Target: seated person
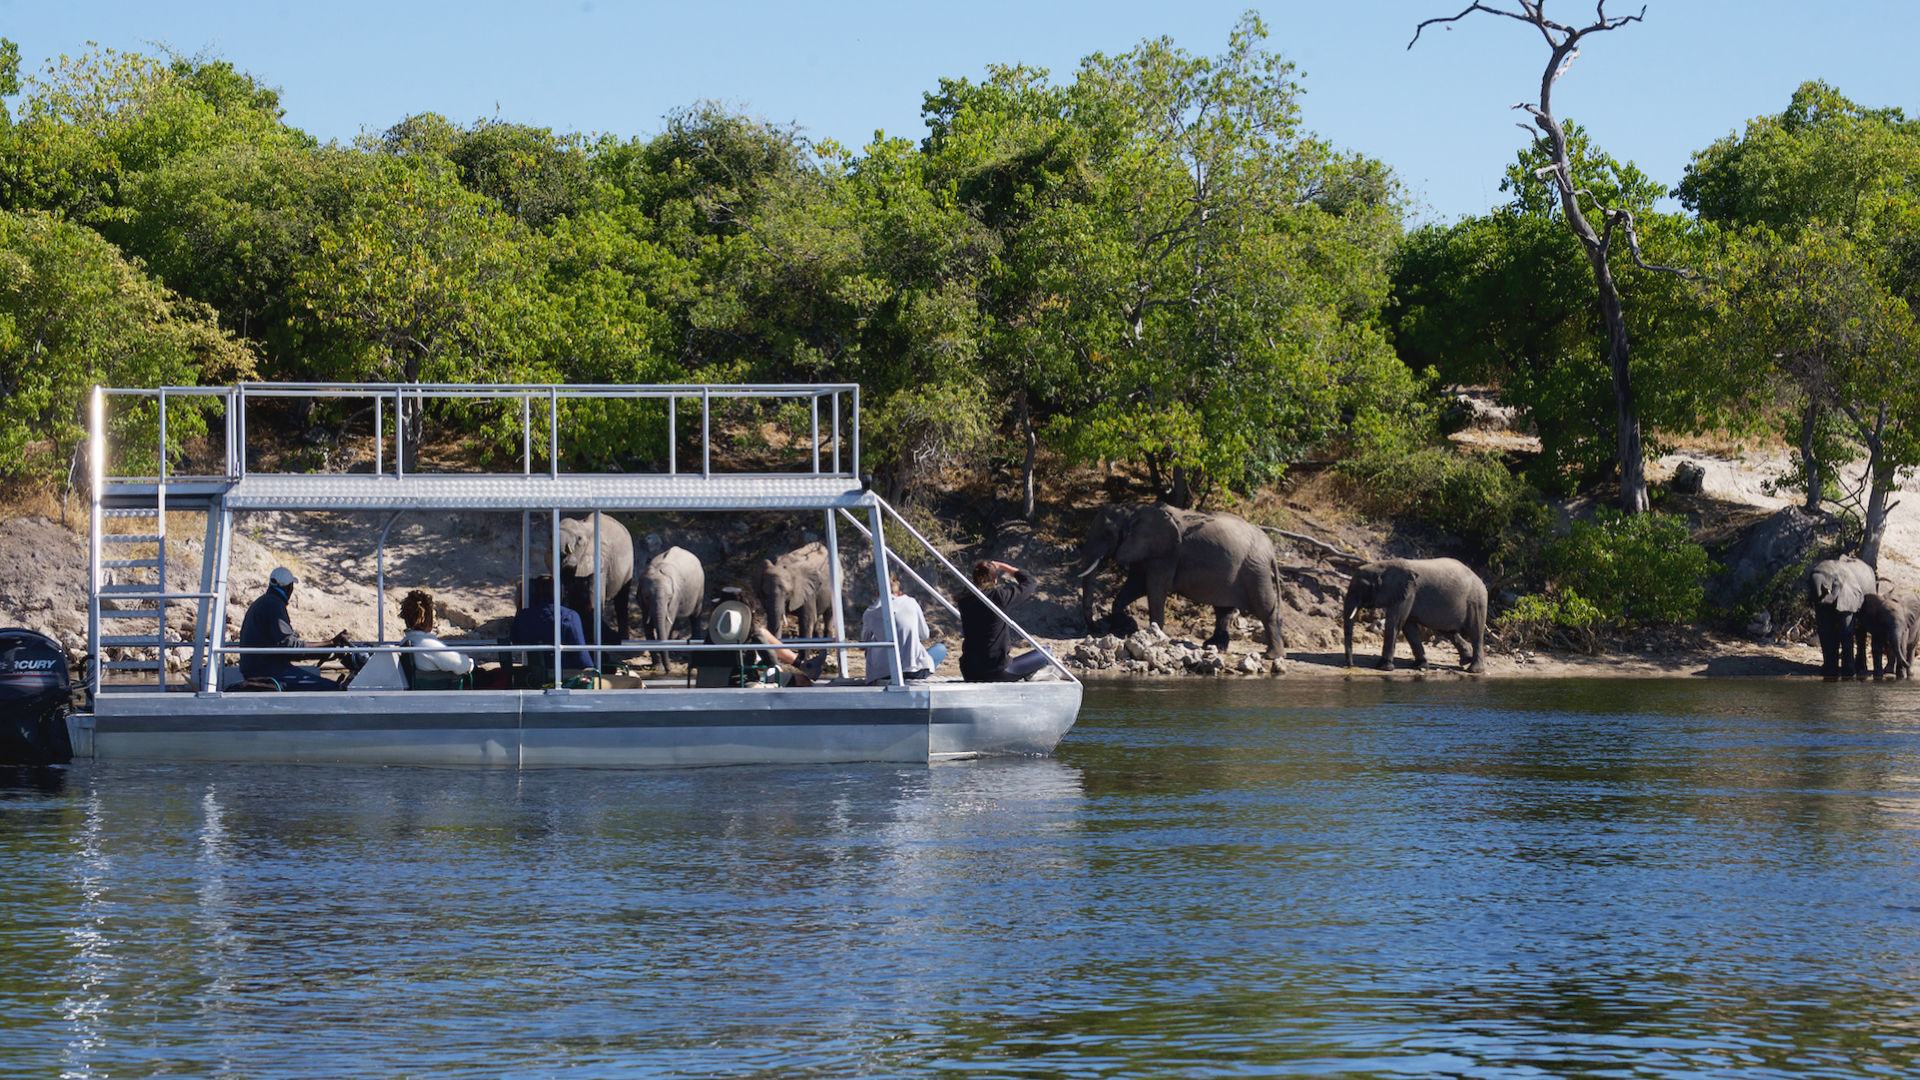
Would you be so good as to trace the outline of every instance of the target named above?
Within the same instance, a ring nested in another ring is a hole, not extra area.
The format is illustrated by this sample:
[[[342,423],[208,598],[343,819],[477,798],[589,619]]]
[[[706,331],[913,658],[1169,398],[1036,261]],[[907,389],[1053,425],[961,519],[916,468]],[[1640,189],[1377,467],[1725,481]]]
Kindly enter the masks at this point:
[[[930,635],[923,609],[917,600],[904,594],[900,577],[889,575],[896,645],[904,679],[923,680],[931,677],[948,652],[946,644],[923,645],[924,639]],[[878,599],[864,611],[862,618],[862,641],[884,641],[886,637],[886,610]],[[889,651],[883,648],[869,648],[865,650],[867,679],[871,684],[891,681]]]
[[[968,682],[1003,682],[1024,680],[1048,665],[1047,656],[1036,649],[1017,656],[1010,656],[1010,633],[1008,625],[971,590],[955,597],[961,615],[963,643],[960,666],[963,679]],[[971,577],[978,590],[1003,612],[1010,612],[1013,607],[1034,595],[1038,583],[1030,573],[1003,562],[982,559],[973,566]],[[1001,582],[1001,575],[1012,575],[1012,580]]]
[[[812,685],[823,670],[827,654],[825,650],[819,650],[812,659],[802,661],[797,651],[788,647],[764,626],[755,624],[753,638],[770,647],[756,651],[749,662],[779,669],[779,685],[803,687]]]
[[[345,630],[326,641],[306,641],[294,633],[287,607],[297,580],[288,568],[278,567],[271,572],[267,589],[249,605],[242,622],[238,643],[242,648],[308,648],[321,650],[344,647],[347,643]],[[271,679],[283,690],[336,690],[340,684],[321,674],[317,667],[297,666],[291,662],[296,659],[319,658],[323,660],[332,654],[322,651],[303,656],[296,654],[241,654],[239,662],[240,673],[245,680]]]
[[[552,575],[540,575],[530,583],[530,602],[516,614],[511,624],[510,639],[512,644],[524,646],[551,646],[554,642],[556,615]],[[586,642],[580,617],[575,611],[563,604],[558,609],[560,644],[564,646],[586,646]],[[570,649],[561,653],[563,669],[586,669],[592,667],[592,658],[588,652]],[[530,666],[551,666],[551,650],[535,655],[535,650],[529,649]]]
[[[404,598],[401,605],[401,618],[407,629],[401,643],[407,646],[436,648],[440,651],[405,654],[411,657],[411,665],[416,674],[439,674],[463,676],[472,672],[475,663],[471,657],[445,647],[443,642],[433,635],[435,615],[431,593],[416,588]]]

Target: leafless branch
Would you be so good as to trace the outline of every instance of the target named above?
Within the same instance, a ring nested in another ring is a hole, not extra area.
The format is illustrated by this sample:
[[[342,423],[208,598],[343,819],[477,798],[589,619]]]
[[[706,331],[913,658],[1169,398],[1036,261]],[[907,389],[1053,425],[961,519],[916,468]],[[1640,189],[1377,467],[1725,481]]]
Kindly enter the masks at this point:
[[[1344,552],[1325,542],[1310,536],[1284,530],[1270,526],[1261,526],[1262,529],[1280,536],[1321,549],[1333,557],[1352,561],[1359,565],[1368,561],[1363,557]]]

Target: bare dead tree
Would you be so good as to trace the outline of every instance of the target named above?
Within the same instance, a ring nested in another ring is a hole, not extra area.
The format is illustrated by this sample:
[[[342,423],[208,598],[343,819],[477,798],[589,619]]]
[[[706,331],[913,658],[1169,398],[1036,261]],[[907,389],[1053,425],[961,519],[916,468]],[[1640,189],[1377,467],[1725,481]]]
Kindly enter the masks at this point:
[[[1418,42],[1421,32],[1431,25],[1453,23],[1477,12],[1512,19],[1535,27],[1551,50],[1541,81],[1538,103],[1514,105],[1530,114],[1551,164],[1536,171],[1537,178],[1555,185],[1566,222],[1586,253],[1593,270],[1609,340],[1608,360],[1612,375],[1617,421],[1617,446],[1621,510],[1634,515],[1649,509],[1644,452],[1629,361],[1629,346],[1620,293],[1609,262],[1616,234],[1625,237],[1633,263],[1644,269],[1690,276],[1689,272],[1643,261],[1631,212],[1621,208],[1606,208],[1591,191],[1575,186],[1565,131],[1550,107],[1553,86],[1579,54],[1581,41],[1587,36],[1644,20],[1645,7],[1638,14],[1610,16],[1605,13],[1606,0],[1596,0],[1594,21],[1583,27],[1552,21],[1544,15],[1546,0],[1516,0],[1518,11],[1475,1],[1453,16],[1432,18],[1419,23],[1409,49]],[[1582,200],[1592,204],[1602,224],[1598,231],[1582,207]]]

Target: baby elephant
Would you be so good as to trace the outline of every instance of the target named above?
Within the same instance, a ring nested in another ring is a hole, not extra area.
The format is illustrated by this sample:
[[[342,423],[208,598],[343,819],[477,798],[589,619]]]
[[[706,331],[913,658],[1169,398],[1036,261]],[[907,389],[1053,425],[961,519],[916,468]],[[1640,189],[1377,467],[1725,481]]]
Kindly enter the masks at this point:
[[[1488,611],[1487,590],[1480,578],[1465,564],[1450,558],[1416,560],[1394,559],[1365,564],[1353,572],[1345,600],[1343,613],[1346,664],[1353,666],[1353,626],[1356,612],[1364,608],[1380,608],[1385,616],[1384,648],[1379,667],[1392,671],[1397,637],[1403,632],[1412,649],[1415,669],[1426,667],[1425,649],[1419,631],[1422,627],[1435,634],[1450,637],[1469,673],[1484,672],[1484,640]],[[1471,650],[1461,634],[1472,636]]]
[[[676,629],[685,623],[688,638],[696,638],[702,635],[700,611],[705,595],[706,580],[704,568],[698,557],[681,547],[672,546],[654,556],[648,563],[636,585],[644,634],[658,641],[672,640]],[[654,669],[662,673],[669,671],[669,656],[665,650],[656,650],[653,654]]]
[[[1864,596],[1856,619],[1856,632],[1860,639],[1871,639],[1874,675],[1880,678],[1887,667],[1894,679],[1911,678],[1911,667],[1916,645],[1916,636],[1920,636],[1920,599],[1902,592],[1883,593],[1871,593]]]

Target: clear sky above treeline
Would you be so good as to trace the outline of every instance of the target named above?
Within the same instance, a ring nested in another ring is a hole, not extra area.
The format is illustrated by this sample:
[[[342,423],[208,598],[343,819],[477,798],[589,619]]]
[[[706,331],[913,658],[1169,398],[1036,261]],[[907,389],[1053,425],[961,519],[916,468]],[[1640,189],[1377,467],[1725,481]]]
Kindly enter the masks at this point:
[[[223,59],[280,89],[288,123],[324,140],[380,131],[412,113],[437,112],[462,125],[489,118],[574,132],[651,137],[671,109],[707,99],[859,149],[878,131],[918,139],[921,99],[942,77],[979,79],[988,63],[1029,64],[1070,82],[1081,56],[1124,51],[1144,38],[1166,36],[1194,55],[1217,55],[1240,14],[1252,7],[1268,22],[1268,48],[1298,65],[1306,126],[1337,146],[1382,159],[1395,168],[1423,220],[1450,220],[1498,205],[1501,173],[1525,141],[1513,103],[1536,100],[1547,49],[1536,32],[1515,21],[1478,14],[1407,45],[1420,20],[1462,11],[1467,0],[1324,0],[1253,4],[1240,0],[982,0],[956,5],[866,0],[819,4],[758,0],[545,2],[374,0],[0,0],[0,34],[20,45],[23,75],[89,47]],[[1604,149],[1671,187],[1694,151],[1762,114],[1780,112],[1799,82],[1824,78],[1861,105],[1920,111],[1920,84],[1912,56],[1920,12],[1913,0],[1645,0],[1645,22],[1593,37],[1555,92],[1556,111],[1587,126]],[[1549,0],[1549,17],[1585,24],[1594,14],[1592,0]],[[1641,7],[1614,1],[1608,14],[1633,14]]]

